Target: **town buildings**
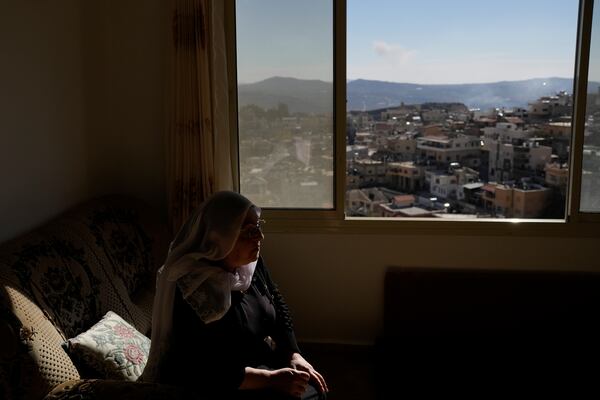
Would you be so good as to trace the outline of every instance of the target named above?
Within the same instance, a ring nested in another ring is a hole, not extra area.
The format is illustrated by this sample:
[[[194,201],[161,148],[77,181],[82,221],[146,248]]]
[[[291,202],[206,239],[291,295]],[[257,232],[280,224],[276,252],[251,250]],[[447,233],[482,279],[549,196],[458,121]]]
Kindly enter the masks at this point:
[[[503,108],[488,111],[470,110],[463,105],[454,103],[432,103],[424,105],[405,105],[376,112],[350,112],[347,117],[356,127],[358,133],[353,148],[347,149],[347,194],[356,202],[366,190],[360,210],[348,204],[347,215],[394,217],[441,217],[449,213],[458,215],[500,218],[550,218],[564,213],[568,175],[568,153],[571,129],[572,96],[563,91],[552,96],[547,96],[531,101],[527,107]],[[583,181],[590,182],[599,178],[600,170],[594,161],[589,161]],[[419,199],[435,199],[442,206],[427,207],[419,203]],[[385,193],[385,189],[393,191],[384,203],[383,195],[373,197],[373,193]],[[597,154],[600,161],[600,153],[588,148],[587,152]],[[598,183],[589,183],[590,188]]]

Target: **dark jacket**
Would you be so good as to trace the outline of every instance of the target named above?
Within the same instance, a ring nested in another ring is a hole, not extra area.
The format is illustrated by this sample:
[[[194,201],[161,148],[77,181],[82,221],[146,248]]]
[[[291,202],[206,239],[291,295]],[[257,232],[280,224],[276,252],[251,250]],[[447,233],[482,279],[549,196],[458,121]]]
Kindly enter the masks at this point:
[[[291,353],[299,351],[293,329],[292,321],[289,310],[280,292],[271,277],[260,257],[250,287],[243,293],[238,291],[232,292],[232,303],[230,309],[220,320],[206,324],[201,321],[192,308],[183,298],[180,289],[176,290],[173,314],[173,326],[170,350],[161,369],[160,382],[196,389],[201,388],[201,392],[209,394],[224,393],[237,390],[243,380],[245,367],[267,366],[273,368],[283,368]]]

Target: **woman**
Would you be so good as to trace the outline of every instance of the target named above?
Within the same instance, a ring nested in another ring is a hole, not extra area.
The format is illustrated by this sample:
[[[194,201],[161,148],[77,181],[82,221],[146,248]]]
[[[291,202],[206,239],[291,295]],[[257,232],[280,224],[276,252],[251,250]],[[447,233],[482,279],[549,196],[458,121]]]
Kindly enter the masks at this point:
[[[323,398],[328,389],[324,379],[299,353],[288,309],[280,293],[259,256],[261,242],[264,237],[260,227],[260,209],[243,196],[233,192],[218,192],[205,201],[183,226],[172,243],[165,263],[158,272],[153,314],[151,351],[141,380],[182,386],[201,397],[274,399],[294,397],[304,399]]]

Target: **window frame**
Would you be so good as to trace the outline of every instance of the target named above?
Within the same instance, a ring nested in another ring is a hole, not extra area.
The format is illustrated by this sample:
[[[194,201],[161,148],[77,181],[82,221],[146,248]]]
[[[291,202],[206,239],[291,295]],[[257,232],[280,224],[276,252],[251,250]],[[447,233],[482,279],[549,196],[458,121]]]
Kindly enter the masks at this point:
[[[571,141],[571,154],[568,189],[570,193],[568,197],[568,210],[567,223],[590,222],[600,223],[600,213],[580,212],[583,154],[585,122],[587,110],[587,93],[589,62],[592,35],[594,0],[581,0],[579,17],[575,74],[574,78],[575,90],[574,113]]]
[[[398,218],[345,217],[345,180],[346,156],[345,152],[346,112],[346,0],[333,0],[333,74],[334,96],[333,100],[334,148],[334,207],[330,210],[306,209],[263,209],[263,216],[268,222],[265,226],[265,232],[272,233],[324,234],[329,233],[346,234],[444,235],[487,236],[582,237],[600,237],[600,213],[587,213],[579,211],[581,192],[581,178],[589,60],[594,0],[580,0],[575,55],[573,119],[569,163],[569,181],[564,219],[495,219],[487,218],[454,220],[417,218]],[[232,142],[232,162],[237,166],[235,179],[239,190],[239,147],[237,101],[236,24],[235,14],[236,0],[227,0],[226,15],[227,48],[230,65],[228,69],[230,108],[230,122]]]

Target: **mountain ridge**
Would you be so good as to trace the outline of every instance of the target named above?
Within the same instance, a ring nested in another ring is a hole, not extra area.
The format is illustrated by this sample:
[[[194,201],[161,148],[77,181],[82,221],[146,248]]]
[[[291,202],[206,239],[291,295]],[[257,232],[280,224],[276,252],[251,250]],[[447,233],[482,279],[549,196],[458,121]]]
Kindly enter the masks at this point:
[[[347,82],[347,110],[370,110],[398,106],[402,103],[409,104],[419,104],[431,102],[457,102],[465,104],[467,107],[485,109],[499,107],[527,107],[527,104],[543,96],[552,95],[560,91],[573,92],[573,78],[550,77],[485,83],[438,84],[420,84],[358,79]],[[238,101],[240,106],[253,104],[266,108],[276,107],[278,103],[286,103],[292,112],[332,112],[333,83],[314,79],[310,80],[282,77],[273,77],[250,84],[239,84]],[[589,82],[588,92],[598,92],[599,82]],[[321,93],[320,97],[314,94]]]

